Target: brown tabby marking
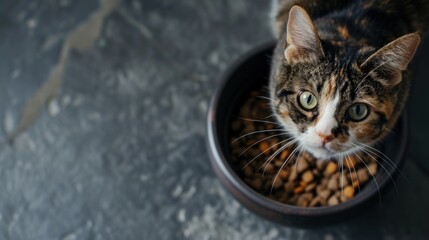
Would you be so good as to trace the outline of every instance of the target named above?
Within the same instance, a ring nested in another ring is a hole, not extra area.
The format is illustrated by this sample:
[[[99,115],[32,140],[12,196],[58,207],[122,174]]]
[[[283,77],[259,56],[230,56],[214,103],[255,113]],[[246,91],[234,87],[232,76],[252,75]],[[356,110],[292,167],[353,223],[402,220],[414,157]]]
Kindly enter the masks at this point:
[[[351,37],[349,32],[346,26],[338,26],[337,29],[339,33],[342,38],[346,39]]]

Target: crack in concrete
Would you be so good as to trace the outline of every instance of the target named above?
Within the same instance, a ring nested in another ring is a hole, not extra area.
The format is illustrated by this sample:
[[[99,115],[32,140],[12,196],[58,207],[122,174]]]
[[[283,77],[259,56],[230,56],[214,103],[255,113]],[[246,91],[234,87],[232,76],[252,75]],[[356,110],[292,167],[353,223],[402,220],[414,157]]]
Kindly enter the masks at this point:
[[[147,26],[140,22],[135,18],[124,8],[118,8],[118,12],[130,26],[138,30],[142,36],[148,40],[157,51],[164,59],[165,61],[177,71],[182,74],[187,78],[197,81],[203,80],[202,77],[197,74],[193,73],[189,74],[189,70],[182,66],[182,64],[175,59],[170,53],[166,51],[164,46],[154,39],[154,35]]]
[[[91,14],[90,17],[79,24],[69,33],[63,44],[58,62],[52,70],[48,78],[36,92],[32,95],[23,108],[18,125],[13,132],[8,135],[4,141],[0,144],[0,148],[8,144],[13,143],[16,138],[36,121],[41,112],[46,104],[57,96],[61,85],[65,66],[70,52],[72,50],[83,52],[91,49],[101,32],[104,21],[107,16],[116,9],[121,0],[102,0],[100,3],[100,7]]]

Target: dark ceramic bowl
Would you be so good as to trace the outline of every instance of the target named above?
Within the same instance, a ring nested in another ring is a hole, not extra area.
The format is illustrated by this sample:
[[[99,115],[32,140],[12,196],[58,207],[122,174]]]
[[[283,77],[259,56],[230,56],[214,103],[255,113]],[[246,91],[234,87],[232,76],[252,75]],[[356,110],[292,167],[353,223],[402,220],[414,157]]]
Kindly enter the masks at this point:
[[[351,200],[332,207],[318,207],[306,208],[289,205],[272,200],[260,194],[247,185],[240,177],[240,169],[236,169],[231,163],[230,148],[230,125],[232,118],[237,116],[237,110],[241,105],[245,97],[251,90],[267,86],[268,81],[271,56],[275,45],[270,43],[258,47],[242,57],[220,78],[220,86],[212,99],[208,115],[208,128],[207,141],[213,167],[217,175],[223,184],[238,201],[253,212],[267,219],[290,226],[311,227],[329,224],[349,219],[358,214],[363,212],[371,205],[377,205],[384,201],[383,197],[393,182],[390,176],[396,177],[398,169],[388,164],[383,164],[387,171],[381,168],[375,176],[378,186],[373,179]],[[400,167],[404,158],[407,140],[407,129],[406,118],[402,117],[387,139],[377,148],[390,158],[396,166]]]

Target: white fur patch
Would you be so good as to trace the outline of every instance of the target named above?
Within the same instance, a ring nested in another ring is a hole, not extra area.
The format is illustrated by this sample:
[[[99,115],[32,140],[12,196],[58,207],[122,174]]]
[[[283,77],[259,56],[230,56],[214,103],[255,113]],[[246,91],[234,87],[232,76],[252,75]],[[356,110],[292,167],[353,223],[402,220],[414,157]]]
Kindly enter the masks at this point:
[[[334,99],[330,101],[326,104],[322,114],[321,113],[321,117],[315,127],[315,132],[320,134],[327,135],[325,136],[331,135],[331,130],[336,127],[338,123],[337,122],[334,116],[339,102],[339,95],[337,92],[334,98]]]

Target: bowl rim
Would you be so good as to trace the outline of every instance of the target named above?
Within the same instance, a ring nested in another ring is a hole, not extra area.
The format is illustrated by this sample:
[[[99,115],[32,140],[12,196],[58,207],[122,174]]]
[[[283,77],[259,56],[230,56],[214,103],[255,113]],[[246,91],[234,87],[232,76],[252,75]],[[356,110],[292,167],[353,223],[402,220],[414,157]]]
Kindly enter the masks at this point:
[[[349,210],[370,200],[378,193],[376,189],[366,192],[362,192],[346,202],[333,206],[311,207],[300,207],[283,203],[267,198],[253,189],[238,176],[230,165],[220,145],[216,120],[216,116],[218,112],[220,98],[228,82],[239,67],[246,63],[250,59],[255,57],[262,52],[274,48],[275,42],[271,41],[259,45],[241,56],[229,66],[227,70],[217,78],[218,86],[210,102],[207,116],[207,144],[212,166],[215,170],[217,176],[234,197],[244,205],[243,200],[236,196],[226,184],[224,181],[231,183],[234,189],[236,189],[250,201],[265,209],[277,212],[283,214],[299,216],[323,216],[335,214]],[[405,138],[399,146],[397,155],[399,160],[394,162],[397,166],[389,168],[391,176],[397,173],[400,165],[403,160],[408,140],[408,126],[407,122],[406,111],[403,111],[400,119],[397,121],[401,123],[401,130],[399,134]],[[388,175],[381,179],[377,179],[377,182],[380,194],[386,186],[387,182],[392,180]],[[375,182],[373,177],[368,185]]]

